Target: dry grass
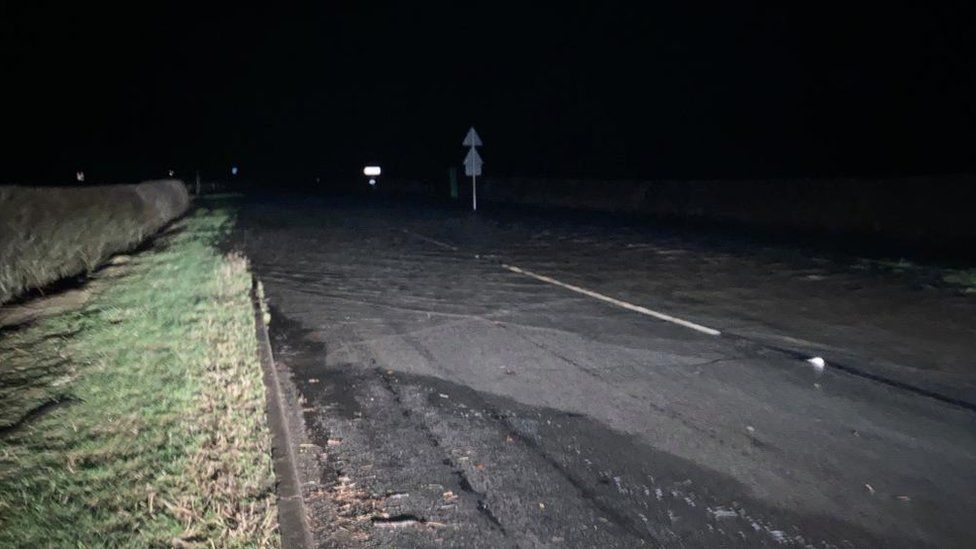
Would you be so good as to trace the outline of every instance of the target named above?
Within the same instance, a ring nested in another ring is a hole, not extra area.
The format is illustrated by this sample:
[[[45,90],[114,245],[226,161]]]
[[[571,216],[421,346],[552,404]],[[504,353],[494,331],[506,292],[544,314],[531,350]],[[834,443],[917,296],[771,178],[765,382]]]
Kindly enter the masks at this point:
[[[137,254],[115,276],[93,279],[91,297],[80,309],[63,312],[2,336],[0,351],[0,547],[85,546],[179,546],[265,547],[278,545],[270,439],[264,411],[265,398],[256,349],[248,267],[242,256],[220,254],[214,246],[230,226],[228,213],[201,211],[180,222],[181,230],[168,236],[165,246]]]
[[[130,249],[187,210],[189,199],[183,184],[172,179],[132,185],[36,188],[13,186],[0,186],[0,305],[29,289],[42,287],[63,278],[91,271],[113,254]]]

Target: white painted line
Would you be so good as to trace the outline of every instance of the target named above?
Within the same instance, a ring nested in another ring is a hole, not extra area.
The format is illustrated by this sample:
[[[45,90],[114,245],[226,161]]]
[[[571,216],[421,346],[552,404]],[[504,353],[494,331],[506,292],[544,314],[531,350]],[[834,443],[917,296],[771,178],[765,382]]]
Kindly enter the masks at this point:
[[[662,313],[637,305],[632,304],[624,301],[573,285],[562,282],[547,276],[541,275],[507,264],[501,264],[506,270],[520,274],[551,284],[568,289],[581,294],[636,312],[656,318],[663,321],[675,324],[703,333],[714,336],[722,335],[720,331]]]
[[[459,248],[454,246],[429,237],[422,235],[406,229],[399,229],[404,233],[415,237],[422,240],[440,247],[454,251],[459,251]]]

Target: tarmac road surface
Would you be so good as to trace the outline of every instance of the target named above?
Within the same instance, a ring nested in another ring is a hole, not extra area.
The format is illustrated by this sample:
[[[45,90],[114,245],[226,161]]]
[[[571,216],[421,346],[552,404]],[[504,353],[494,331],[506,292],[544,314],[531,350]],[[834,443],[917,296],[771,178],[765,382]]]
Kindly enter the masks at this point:
[[[438,205],[323,198],[243,202],[233,245],[245,250],[272,306],[271,340],[278,361],[302,414],[305,496],[317,542],[323,546],[600,547],[973,547],[976,540],[976,301],[923,268],[891,269],[876,262],[701,232],[683,232],[583,214],[481,211],[476,215]],[[827,362],[822,370],[806,360],[818,355]]]

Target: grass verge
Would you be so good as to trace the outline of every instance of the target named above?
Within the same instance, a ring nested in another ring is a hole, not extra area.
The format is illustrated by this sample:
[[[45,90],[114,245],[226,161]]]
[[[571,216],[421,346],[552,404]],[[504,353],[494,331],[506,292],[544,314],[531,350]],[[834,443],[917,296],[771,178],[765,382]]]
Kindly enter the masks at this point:
[[[971,269],[967,270],[954,270],[943,275],[943,280],[947,283],[960,287],[962,292],[968,295],[976,295],[976,269]]]
[[[864,270],[875,270],[883,272],[909,276],[919,285],[928,286],[945,286],[963,295],[976,296],[976,269],[964,269],[928,266],[911,262],[905,259],[901,259],[897,261],[887,260],[876,260],[860,259],[853,268]]]
[[[228,211],[199,209],[157,247],[134,256],[128,263],[91,281],[92,297],[81,307],[0,335],[0,547],[89,546],[274,546],[278,544],[269,433],[264,412],[265,396],[257,357],[248,267],[244,257],[219,254],[215,246],[233,222]]]

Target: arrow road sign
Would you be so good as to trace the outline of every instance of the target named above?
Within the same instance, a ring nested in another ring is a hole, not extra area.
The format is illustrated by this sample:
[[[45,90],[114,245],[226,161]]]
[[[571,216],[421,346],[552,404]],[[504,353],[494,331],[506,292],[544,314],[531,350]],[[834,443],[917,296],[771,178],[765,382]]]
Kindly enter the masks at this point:
[[[482,169],[483,162],[476,148],[483,145],[482,141],[475,129],[471,127],[463,141],[463,146],[470,147],[469,151],[464,160],[465,171],[465,175],[472,177],[472,210],[477,211],[477,191],[476,178],[482,174]]]
[[[483,161],[476,149],[473,146],[469,151],[464,160],[465,172],[465,176],[480,176],[482,173],[481,168],[482,170]]]
[[[483,144],[481,140],[474,127],[471,127],[465,138],[463,142],[463,146],[474,147],[482,146]]]

